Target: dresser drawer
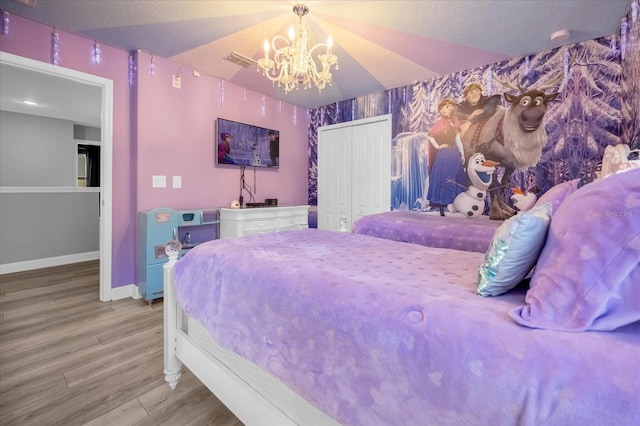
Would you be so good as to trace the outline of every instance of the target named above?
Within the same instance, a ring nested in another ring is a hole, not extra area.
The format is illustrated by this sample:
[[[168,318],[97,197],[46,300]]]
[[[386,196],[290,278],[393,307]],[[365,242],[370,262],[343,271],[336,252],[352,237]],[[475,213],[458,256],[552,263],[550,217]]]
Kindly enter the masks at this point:
[[[293,229],[308,228],[308,215],[298,215],[296,216],[290,216],[282,217],[278,218],[278,228],[282,230],[283,229]]]
[[[244,221],[243,225],[245,233],[255,233],[255,231],[262,232],[271,232],[275,231],[278,227],[278,220],[275,218],[270,218],[266,219],[260,219],[248,220]]]

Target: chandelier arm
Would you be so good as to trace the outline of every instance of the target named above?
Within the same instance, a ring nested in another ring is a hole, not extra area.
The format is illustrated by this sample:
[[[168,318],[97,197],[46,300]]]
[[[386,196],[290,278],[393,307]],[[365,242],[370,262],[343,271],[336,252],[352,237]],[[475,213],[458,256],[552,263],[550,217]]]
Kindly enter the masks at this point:
[[[320,78],[320,74],[318,72],[316,61],[312,58],[314,57],[309,56],[310,69],[310,73],[309,73],[314,82],[317,84],[317,82]]]
[[[325,43],[319,43],[315,45],[308,51],[308,54],[311,56],[314,50],[317,50],[315,49],[323,47],[327,48],[327,44]]]
[[[282,80],[284,76],[285,70],[284,66],[283,67],[279,69],[279,73],[275,76],[276,69],[274,68],[270,68],[274,75],[266,70],[265,69],[264,76],[266,77],[270,80],[274,82],[278,82]]]
[[[275,53],[276,52],[291,45],[290,44],[289,39],[286,37],[279,35],[277,35],[272,38],[271,42],[271,46]],[[286,44],[286,45],[280,48],[276,48],[276,40],[280,40],[279,39],[283,40]]]
[[[313,66],[312,74],[314,78],[314,82],[321,78],[317,68],[316,60],[314,58],[312,52],[318,48],[327,47],[327,44],[323,43],[318,43],[311,48],[308,53],[309,57],[309,61]],[[322,65],[322,72],[327,71],[328,66],[331,66],[323,60],[328,55],[324,55],[317,55],[319,60]]]

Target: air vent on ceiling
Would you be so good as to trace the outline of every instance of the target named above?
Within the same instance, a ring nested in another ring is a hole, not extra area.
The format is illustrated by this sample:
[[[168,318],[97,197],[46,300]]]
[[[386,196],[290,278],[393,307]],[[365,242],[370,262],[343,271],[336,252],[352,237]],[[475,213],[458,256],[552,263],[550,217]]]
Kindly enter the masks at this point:
[[[241,66],[247,68],[252,65],[256,64],[256,61],[248,57],[237,52],[233,51],[223,58],[228,61]]]
[[[36,7],[37,0],[12,0],[15,2],[29,7],[34,8]]]

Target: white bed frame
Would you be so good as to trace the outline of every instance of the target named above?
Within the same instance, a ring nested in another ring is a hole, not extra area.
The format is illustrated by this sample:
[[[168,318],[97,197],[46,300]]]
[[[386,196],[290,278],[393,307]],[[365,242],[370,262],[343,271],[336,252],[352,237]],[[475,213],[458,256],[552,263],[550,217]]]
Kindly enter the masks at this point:
[[[181,375],[182,365],[186,366],[198,379],[246,425],[275,426],[298,425],[311,425],[326,426],[340,424],[304,399],[279,380],[248,360],[219,346],[201,324],[184,313],[177,301],[174,280],[174,267],[177,261],[177,253],[172,253],[164,267],[164,369],[165,379],[174,390]]]

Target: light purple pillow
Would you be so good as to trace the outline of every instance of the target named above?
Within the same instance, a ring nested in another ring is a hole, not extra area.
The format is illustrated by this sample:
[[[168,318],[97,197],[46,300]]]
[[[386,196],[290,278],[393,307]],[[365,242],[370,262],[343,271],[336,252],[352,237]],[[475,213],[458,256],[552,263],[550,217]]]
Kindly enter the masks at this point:
[[[556,185],[551,188],[542,195],[537,201],[535,205],[538,206],[548,202],[552,203],[552,214],[556,212],[561,204],[567,196],[576,191],[579,183],[579,179],[574,179],[574,180],[563,182]]]
[[[512,310],[511,315],[516,322],[527,327],[567,331],[612,330],[640,320],[640,169],[610,176],[584,186],[568,196],[553,216],[545,245],[538,260],[525,300],[526,305]]]

